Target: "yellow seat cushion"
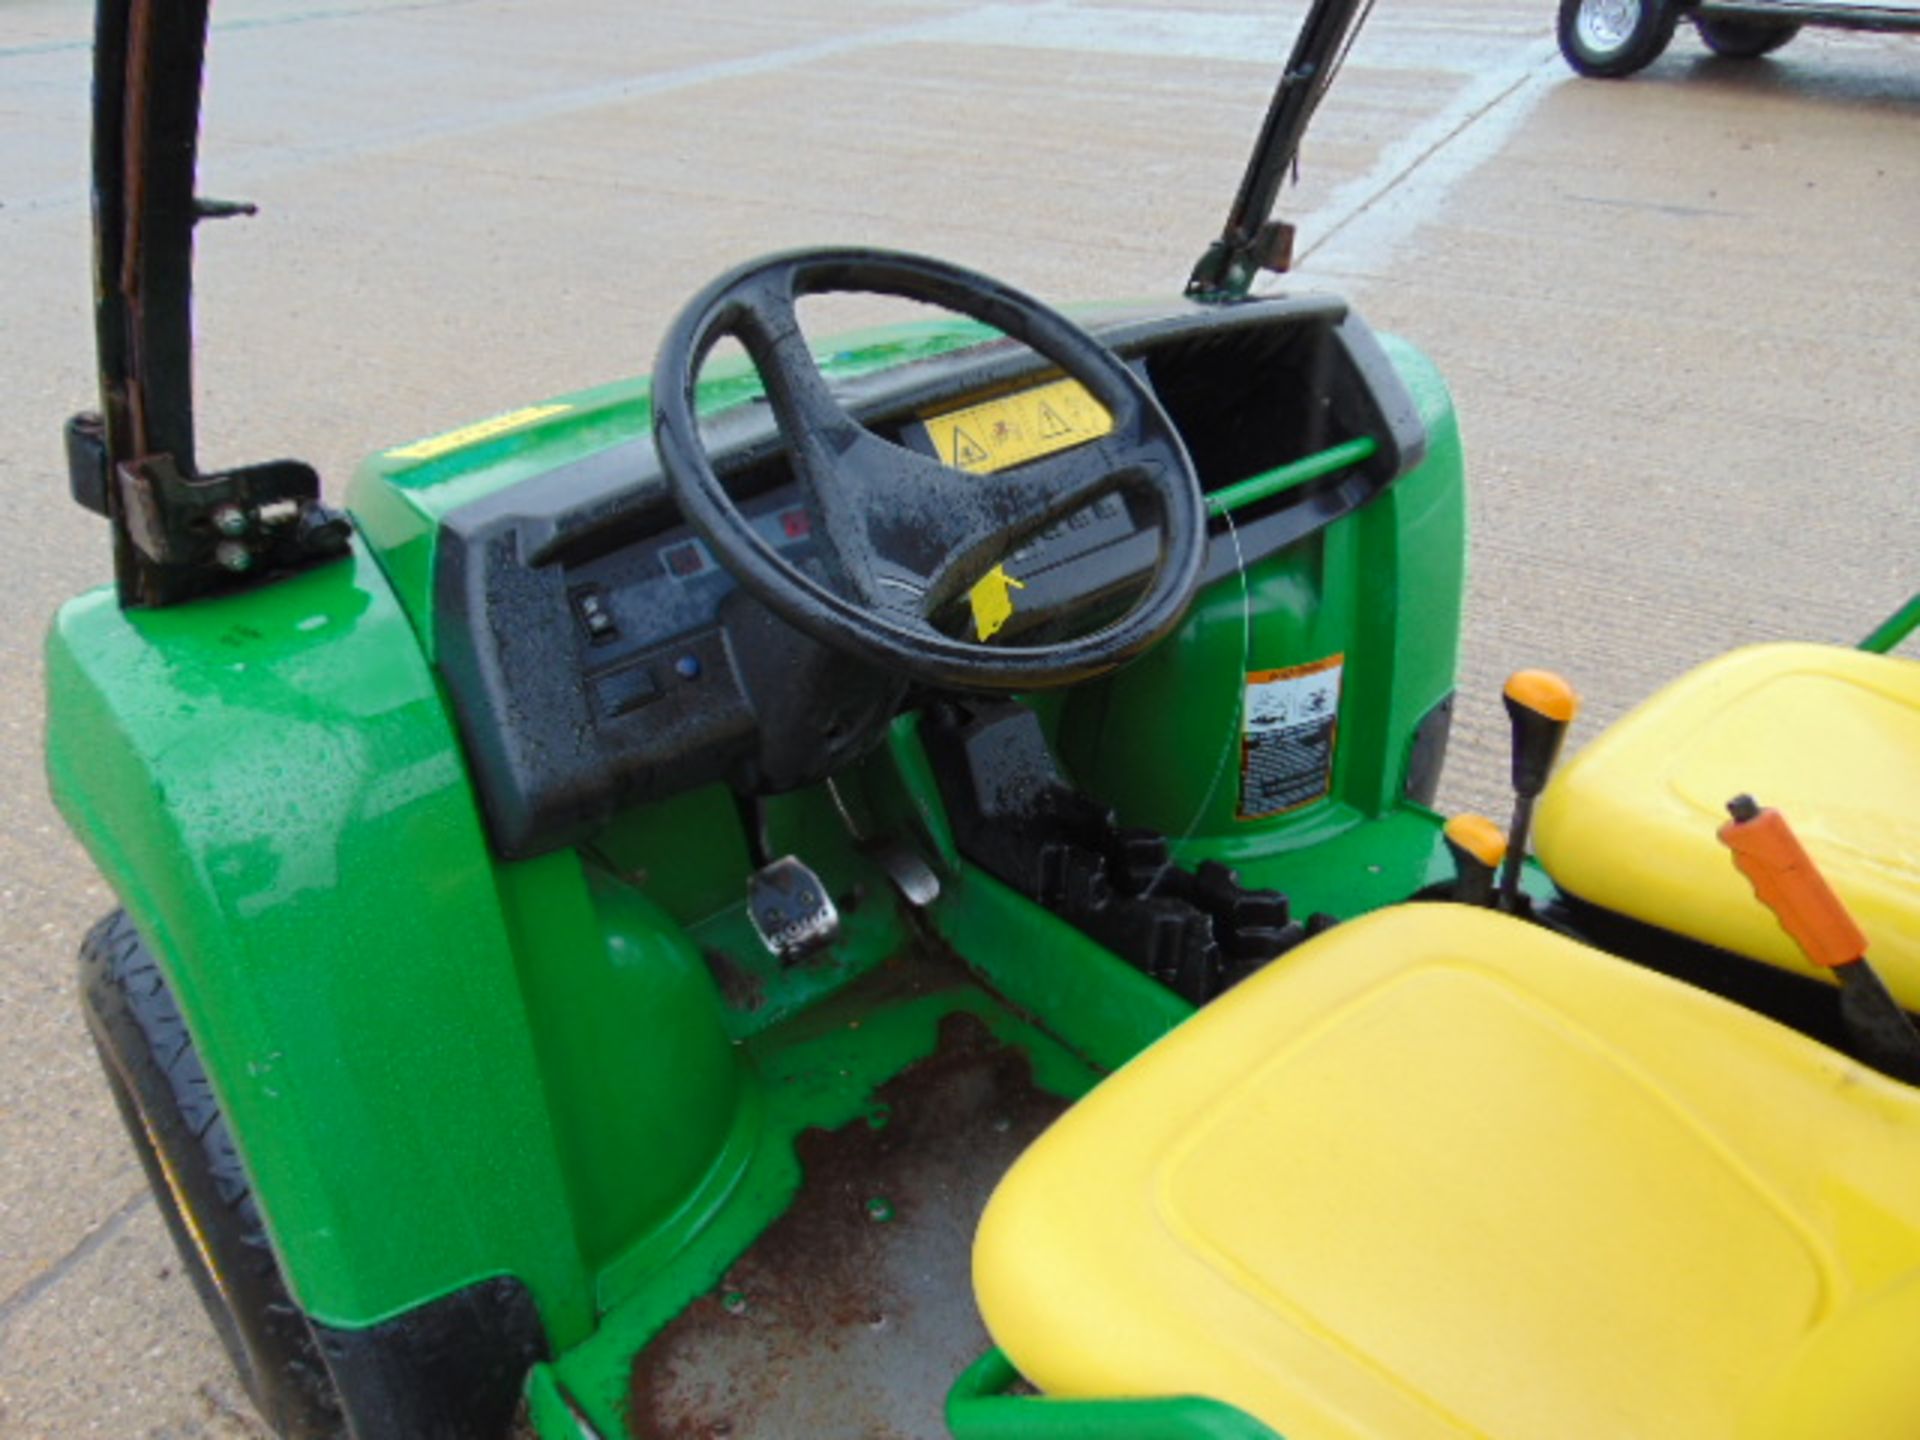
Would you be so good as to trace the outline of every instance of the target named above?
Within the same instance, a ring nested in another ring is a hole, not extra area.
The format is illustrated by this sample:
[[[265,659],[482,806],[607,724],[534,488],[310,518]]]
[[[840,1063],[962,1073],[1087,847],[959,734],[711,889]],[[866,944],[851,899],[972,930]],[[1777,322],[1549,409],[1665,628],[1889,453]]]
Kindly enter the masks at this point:
[[[1869,957],[1907,1008],[1920,1010],[1920,663],[1908,659],[1807,644],[1775,644],[1739,650],[1688,672],[1607,730],[1557,776],[1541,799],[1535,832],[1537,852],[1556,884],[1583,900],[1753,959],[1831,980],[1808,962],[1751,890],[1716,837],[1728,800],[1744,792],[1782,811],[1869,938]]]
[[[1238,1406],[1291,1440],[1516,1440],[1811,1439],[1818,1431],[1765,1430],[1789,1393],[1817,1412],[1829,1368],[1800,1357],[1863,1302],[1920,1269],[1920,1095],[1739,1007],[1486,910],[1418,904],[1341,925],[1251,978],[1108,1079],[1042,1137],[1006,1176],[983,1217],[974,1249],[976,1297],[995,1341],[1043,1392],[1071,1397],[1199,1394]],[[1875,1402],[1894,1428],[1849,1430],[1850,1440],[1892,1440],[1920,1433],[1908,1385]]]

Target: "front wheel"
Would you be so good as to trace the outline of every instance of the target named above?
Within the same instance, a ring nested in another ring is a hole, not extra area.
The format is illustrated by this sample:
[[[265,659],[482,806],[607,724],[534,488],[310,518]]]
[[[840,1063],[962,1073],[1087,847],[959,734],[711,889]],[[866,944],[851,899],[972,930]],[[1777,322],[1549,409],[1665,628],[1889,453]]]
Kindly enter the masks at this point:
[[[1678,15],[1673,0],[1561,0],[1558,15],[1558,41],[1564,57],[1575,72],[1594,78],[1619,78],[1633,73],[1651,63],[1663,53],[1673,37]]]
[[[124,911],[115,911],[90,930],[80,950],[81,1003],[110,1087],[171,1236],[219,1338],[260,1414],[285,1440],[334,1440],[347,1434],[340,1398],[311,1328],[290,1295],[232,1137],[166,979]]]
[[[1799,24],[1747,19],[1697,17],[1694,23],[1703,43],[1718,56],[1736,59],[1753,59],[1769,54],[1788,43],[1800,30]]]

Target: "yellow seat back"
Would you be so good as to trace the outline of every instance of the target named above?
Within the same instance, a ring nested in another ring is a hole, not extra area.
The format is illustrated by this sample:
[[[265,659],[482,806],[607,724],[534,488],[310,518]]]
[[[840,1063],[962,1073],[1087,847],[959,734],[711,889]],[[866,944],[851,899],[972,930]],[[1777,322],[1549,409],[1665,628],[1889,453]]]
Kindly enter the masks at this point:
[[[1744,956],[1823,979],[1754,896],[1715,836],[1728,800],[1743,791],[1782,811],[1870,939],[1869,957],[1907,1008],[1920,1011],[1920,662],[1806,643],[1744,648],[1699,667],[1668,686],[1595,739],[1555,778],[1539,802],[1535,847],[1556,884],[1582,900]]]

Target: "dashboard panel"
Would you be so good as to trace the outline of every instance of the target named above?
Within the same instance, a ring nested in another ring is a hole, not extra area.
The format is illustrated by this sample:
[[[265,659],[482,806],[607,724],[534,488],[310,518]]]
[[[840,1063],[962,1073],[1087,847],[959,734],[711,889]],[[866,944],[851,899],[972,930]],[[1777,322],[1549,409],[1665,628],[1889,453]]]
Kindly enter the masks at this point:
[[[458,719],[497,850],[517,858],[577,840],[618,809],[719,780],[744,793],[771,793],[820,779],[873,743],[908,696],[904,680],[827,647],[787,625],[739,586],[673,506],[649,442],[636,438],[451,512],[442,524],[434,577],[436,658]],[[1359,433],[1380,442],[1369,463],[1236,517],[1238,550],[1219,535],[1207,561],[1209,576],[1273,550],[1362,503],[1419,459],[1425,439],[1414,405],[1365,326],[1335,299],[1307,297],[1226,307],[1121,312],[1091,328],[1143,373],[1177,424],[1210,491]],[[1039,535],[1005,561],[1024,587],[1003,637],[1034,644],[1121,613],[1150,575],[1159,550],[1157,516],[1112,493]],[[1002,341],[832,383],[842,403],[878,434],[935,455],[926,419],[1058,380],[1031,352]],[[805,574],[832,584],[765,402],[751,401],[702,424],[722,479],[763,539]],[[965,625],[964,604],[938,622]]]

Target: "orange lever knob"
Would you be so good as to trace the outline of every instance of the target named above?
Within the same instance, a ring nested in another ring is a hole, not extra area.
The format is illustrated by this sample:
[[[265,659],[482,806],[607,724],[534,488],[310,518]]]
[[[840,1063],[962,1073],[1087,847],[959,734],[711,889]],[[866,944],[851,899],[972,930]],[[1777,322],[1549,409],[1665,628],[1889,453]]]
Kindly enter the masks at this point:
[[[1863,959],[1868,942],[1843,903],[1823,877],[1779,811],[1758,806],[1750,797],[1740,796],[1727,807],[1734,817],[1720,827],[1718,836],[1733,852],[1735,863],[1752,885],[1757,897],[1775,913],[1782,926],[1814,964],[1833,970]]]

